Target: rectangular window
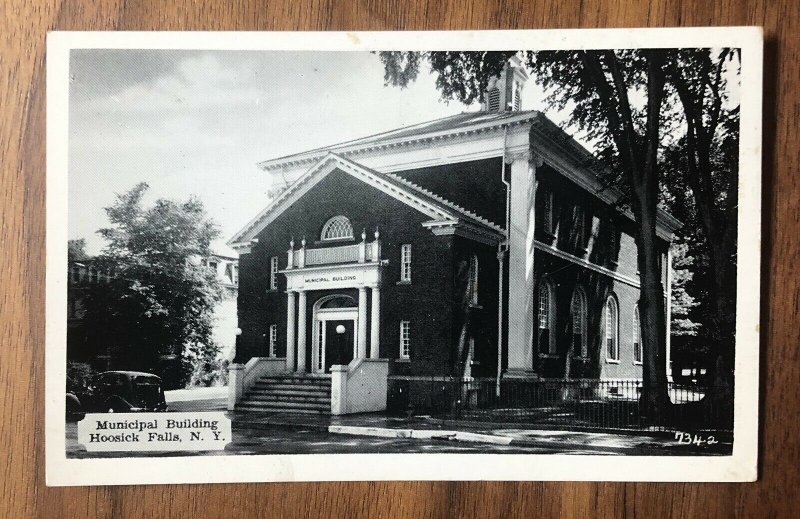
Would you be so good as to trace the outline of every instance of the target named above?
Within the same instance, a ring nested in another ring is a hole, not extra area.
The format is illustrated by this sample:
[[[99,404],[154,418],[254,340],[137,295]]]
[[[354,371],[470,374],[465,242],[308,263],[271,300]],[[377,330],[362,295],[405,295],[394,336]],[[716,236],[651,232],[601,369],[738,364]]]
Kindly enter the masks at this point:
[[[554,234],[555,230],[554,220],[553,193],[550,189],[545,189],[544,194],[544,204],[543,227],[545,233]]]
[[[271,324],[269,328],[269,357],[276,357],[277,333],[277,324]]]
[[[272,256],[270,263],[270,290],[277,290],[278,286],[278,256]]]
[[[401,281],[407,282],[411,282],[411,244],[403,244],[401,247]]]
[[[633,333],[633,349],[634,363],[642,363],[642,352],[641,337],[640,322],[638,306],[634,310]]]
[[[410,359],[410,321],[400,321],[400,359]]]
[[[618,329],[618,316],[616,301],[610,298],[606,301],[604,316],[605,339],[607,351],[607,360],[611,362],[619,362]]]
[[[584,212],[582,207],[578,205],[575,205],[573,211],[573,216],[575,232],[575,237],[576,243],[578,247],[585,247],[585,217]]]

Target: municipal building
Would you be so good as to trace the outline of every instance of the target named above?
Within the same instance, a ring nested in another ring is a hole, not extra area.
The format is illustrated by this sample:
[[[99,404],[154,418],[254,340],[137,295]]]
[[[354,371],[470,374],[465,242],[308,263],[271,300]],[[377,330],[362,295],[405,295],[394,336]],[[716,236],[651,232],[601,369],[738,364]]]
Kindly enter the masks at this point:
[[[339,414],[383,410],[401,400],[404,406],[425,403],[428,382],[462,380],[499,384],[506,380],[538,380],[551,378],[637,380],[643,375],[637,304],[640,292],[633,215],[614,204],[619,195],[599,181],[589,152],[539,112],[518,109],[527,74],[513,59],[489,85],[482,109],[259,163],[264,173],[288,180],[290,185],[228,242],[239,252],[238,320],[240,331],[231,372],[230,409],[302,411]],[[669,245],[679,222],[661,211],[657,224],[664,287],[669,287]]]

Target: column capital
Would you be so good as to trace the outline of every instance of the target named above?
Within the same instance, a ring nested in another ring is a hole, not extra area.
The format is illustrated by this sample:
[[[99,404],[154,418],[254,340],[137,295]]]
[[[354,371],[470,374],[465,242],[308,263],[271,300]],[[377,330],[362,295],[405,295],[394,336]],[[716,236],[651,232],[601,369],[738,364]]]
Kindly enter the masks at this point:
[[[509,154],[508,159],[512,164],[516,162],[526,162],[531,165],[535,167],[540,167],[543,165],[544,161],[543,157],[535,151],[530,149],[525,150]]]

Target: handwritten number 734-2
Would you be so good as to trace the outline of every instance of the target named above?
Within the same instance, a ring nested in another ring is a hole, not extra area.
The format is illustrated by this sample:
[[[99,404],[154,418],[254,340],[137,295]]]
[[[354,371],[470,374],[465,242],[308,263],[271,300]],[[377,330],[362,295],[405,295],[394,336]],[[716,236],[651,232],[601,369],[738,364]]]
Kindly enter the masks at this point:
[[[688,445],[694,444],[698,446],[705,445],[713,445],[719,443],[712,435],[705,437],[701,435],[684,432],[675,432],[675,439],[679,444]]]

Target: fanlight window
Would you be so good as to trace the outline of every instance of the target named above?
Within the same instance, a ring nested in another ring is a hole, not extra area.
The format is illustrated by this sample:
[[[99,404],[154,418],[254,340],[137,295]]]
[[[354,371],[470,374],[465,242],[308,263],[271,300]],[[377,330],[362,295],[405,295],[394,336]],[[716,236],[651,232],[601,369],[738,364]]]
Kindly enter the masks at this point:
[[[323,226],[321,234],[321,240],[325,241],[330,240],[334,240],[353,239],[353,230],[352,225],[347,217],[339,215],[328,220]]]

